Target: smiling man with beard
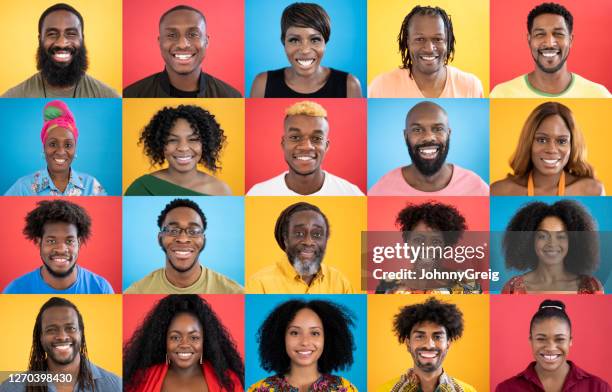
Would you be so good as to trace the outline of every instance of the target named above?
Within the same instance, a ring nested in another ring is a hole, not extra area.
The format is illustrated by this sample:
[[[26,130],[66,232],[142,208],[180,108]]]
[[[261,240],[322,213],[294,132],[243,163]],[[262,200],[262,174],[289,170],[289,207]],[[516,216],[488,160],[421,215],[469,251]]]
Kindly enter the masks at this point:
[[[567,61],[573,41],[573,16],[564,6],[554,3],[542,3],[531,10],[527,18],[528,41],[532,57],[535,63],[535,69],[529,73],[498,85],[491,91],[490,98],[529,98],[552,97],[575,98],[592,98],[611,97],[610,93],[605,86],[592,82],[574,73],[568,71]]]
[[[81,314],[73,303],[63,298],[51,297],[41,308],[37,316],[33,332],[33,338],[28,372],[46,372],[53,373],[60,379],[71,380],[70,382],[44,383],[35,390],[90,392],[97,391],[121,392],[122,388],[121,378],[95,365],[89,360],[84,332],[84,322]],[[24,383],[17,383],[7,380],[0,387],[0,392],[20,392],[31,391]]]
[[[404,132],[404,137],[412,163],[407,166],[397,168],[386,174],[375,184],[370,189],[367,195],[386,196],[489,196],[489,186],[476,174],[455,164],[445,163],[449,148],[451,131],[446,111],[438,105],[428,100],[417,104],[407,113]]]
[[[464,327],[463,315],[456,305],[440,301],[431,296],[426,302],[407,306],[401,309],[394,319],[394,331],[400,343],[405,344],[413,359],[414,367],[409,369],[405,374],[386,383],[377,389],[376,392],[407,391],[438,392],[442,391],[455,392],[475,392],[476,390],[470,385],[450,376],[443,370],[442,365],[452,343],[461,337]]]
[[[167,204],[159,216],[157,222],[160,231],[158,235],[158,242],[166,256],[165,268],[158,269],[131,285],[124,293],[131,294],[241,294],[245,291],[239,284],[221,274],[202,266],[199,262],[200,253],[204,250],[206,242],[205,231],[207,227],[207,219],[197,203],[187,199],[176,199]]]
[[[70,5],[59,3],[46,9],[41,15],[38,25],[38,38],[39,44],[36,55],[38,72],[30,78],[5,92],[2,97],[61,98],[79,97],[94,98],[111,98],[120,97],[112,88],[86,74],[88,63],[87,52],[84,42],[84,28],[83,19],[80,13]]]
[[[339,271],[334,268],[322,263],[325,253],[327,242],[330,233],[328,219],[317,206],[304,202],[298,202],[288,207],[280,214],[275,226],[275,239],[281,249],[286,253],[287,259],[278,261],[274,264],[255,273],[247,282],[247,292],[251,294],[277,293],[296,294],[314,293],[337,294],[344,294],[353,293],[352,286],[346,277]]]
[[[9,294],[113,294],[113,289],[106,279],[84,268],[77,265],[79,249],[89,238],[91,231],[91,220],[86,211],[79,205],[63,200],[38,201],[37,208],[28,213],[26,217],[26,225],[23,232],[27,238],[35,243],[39,248],[43,266],[16,279],[7,285],[2,293]]]
[[[285,112],[284,131],[281,141],[281,145],[288,170],[273,178],[254,185],[246,195],[251,196],[297,196],[301,195],[324,196],[364,196],[358,187],[341,178],[324,171],[322,165],[329,146],[329,125],[325,108],[316,102],[306,101],[293,103]]]
[[[127,98],[150,97],[166,97],[189,98],[204,97],[241,98],[240,92],[228,84],[202,71],[201,66],[205,57],[210,38],[207,34],[207,23],[204,14],[196,8],[184,5],[178,5],[165,12],[160,18],[158,43],[165,66],[163,71],[149,76],[132,84],[124,89],[123,96]]]

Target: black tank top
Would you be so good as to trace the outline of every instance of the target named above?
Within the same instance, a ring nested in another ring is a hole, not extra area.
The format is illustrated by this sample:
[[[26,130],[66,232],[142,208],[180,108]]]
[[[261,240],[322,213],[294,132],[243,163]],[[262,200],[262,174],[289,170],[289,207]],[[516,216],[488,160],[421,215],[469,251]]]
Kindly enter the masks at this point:
[[[330,68],[330,75],[325,85],[315,92],[306,94],[297,92],[289,88],[285,82],[284,77],[284,68],[276,70],[268,71],[264,97],[269,98],[345,98],[347,97],[347,81],[348,73]]]

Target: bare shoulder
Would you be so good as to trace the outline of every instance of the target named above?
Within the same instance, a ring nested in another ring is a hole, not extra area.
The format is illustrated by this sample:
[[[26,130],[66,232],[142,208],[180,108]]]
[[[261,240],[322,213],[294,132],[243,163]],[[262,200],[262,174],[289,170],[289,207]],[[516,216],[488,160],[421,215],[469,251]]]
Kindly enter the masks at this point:
[[[267,81],[267,76],[268,76],[267,72],[262,72],[257,75],[254,80],[252,86],[250,96],[252,98],[260,98],[264,97],[265,93],[265,89]]]
[[[348,74],[347,79],[347,97],[350,98],[360,98],[362,97],[361,90],[361,85],[359,81],[354,75],[350,74]]]
[[[201,180],[198,185],[197,191],[203,193],[207,195],[217,196],[221,196],[232,195],[231,189],[226,183],[215,177],[206,173],[200,173]]]
[[[605,195],[604,185],[599,181],[593,178],[577,178],[576,181],[571,184],[571,186],[568,186],[568,192],[571,188],[571,195],[590,196],[601,196]]]
[[[494,182],[490,187],[490,191],[491,195],[496,196],[513,196],[526,195],[526,187],[522,186],[518,184],[513,180],[509,178],[505,178],[505,179]]]

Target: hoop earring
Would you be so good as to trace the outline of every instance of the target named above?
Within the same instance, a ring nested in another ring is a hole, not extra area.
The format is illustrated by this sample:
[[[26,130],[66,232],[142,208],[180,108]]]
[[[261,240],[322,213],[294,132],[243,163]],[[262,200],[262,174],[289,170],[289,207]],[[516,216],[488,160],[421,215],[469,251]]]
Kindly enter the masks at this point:
[[[168,365],[172,364],[171,363],[168,357],[168,356],[167,352],[165,356],[166,358],[166,364]]]
[[[199,364],[202,365],[203,363],[203,353],[200,358]]]

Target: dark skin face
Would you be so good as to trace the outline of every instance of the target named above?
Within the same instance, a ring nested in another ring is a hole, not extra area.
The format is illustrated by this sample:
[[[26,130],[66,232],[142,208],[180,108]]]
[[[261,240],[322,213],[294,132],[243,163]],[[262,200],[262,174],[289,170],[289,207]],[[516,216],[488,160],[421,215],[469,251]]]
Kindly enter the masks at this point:
[[[68,178],[69,176],[71,164],[76,152],[76,143],[73,133],[68,129],[61,127],[56,127],[48,131],[44,146],[45,159],[47,163],[47,167],[51,176],[59,176]]]
[[[561,15],[551,14],[543,14],[536,17],[533,21],[533,25],[528,37],[528,41],[532,56],[538,69],[545,73],[551,74],[566,70],[566,62],[572,45],[573,35],[569,31],[564,19]]]
[[[59,66],[63,66],[67,65],[72,61],[75,51],[81,47],[83,39],[82,27],[78,18],[75,14],[64,10],[59,10],[50,13],[44,19],[39,37],[41,43],[46,51],[51,51],[52,55],[52,60]]]
[[[288,232],[285,240],[286,252],[290,261],[303,278],[308,275],[311,279],[318,270],[326,249],[327,239],[327,227],[324,219],[318,212],[310,210],[300,211],[293,214],[289,222]],[[310,268],[314,268],[308,273],[304,273]],[[305,279],[309,283],[310,279]]]
[[[50,368],[58,369],[57,368],[74,365],[78,366],[80,359],[79,354],[82,340],[81,331],[79,327],[77,314],[75,310],[69,307],[61,306],[47,308],[43,313],[41,320],[41,333],[40,340],[43,348],[47,355],[47,362]]]
[[[63,222],[48,222],[43,227],[43,237],[37,240],[40,251],[40,255],[45,267],[42,271],[44,281],[56,289],[64,289],[73,284],[76,280],[77,272],[75,268],[77,262],[80,243],[77,228],[74,224]]]
[[[440,72],[444,67],[447,54],[447,38],[445,32],[444,23],[441,17],[437,16],[421,15],[416,14],[410,19],[410,23],[408,27],[409,47],[409,54],[412,61],[412,70],[413,74],[431,75]]]

